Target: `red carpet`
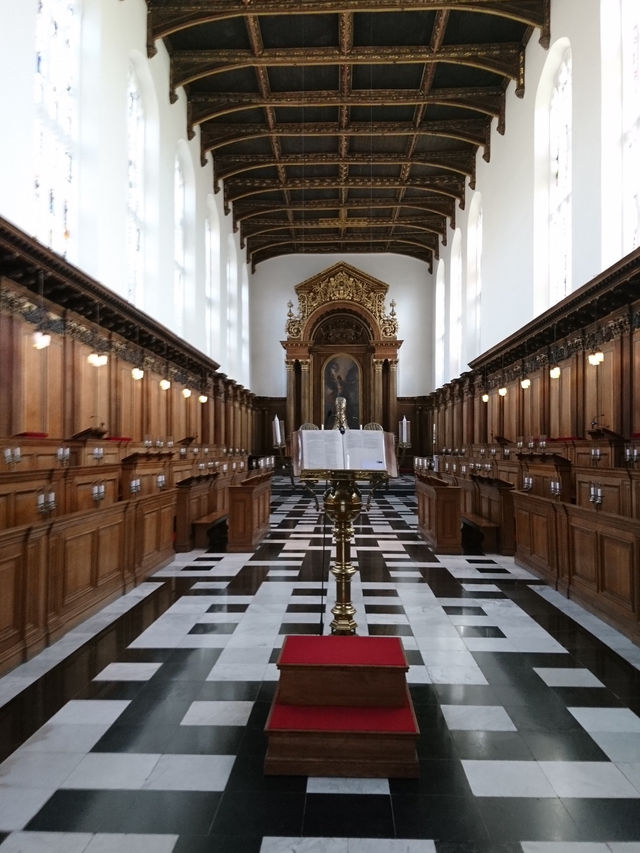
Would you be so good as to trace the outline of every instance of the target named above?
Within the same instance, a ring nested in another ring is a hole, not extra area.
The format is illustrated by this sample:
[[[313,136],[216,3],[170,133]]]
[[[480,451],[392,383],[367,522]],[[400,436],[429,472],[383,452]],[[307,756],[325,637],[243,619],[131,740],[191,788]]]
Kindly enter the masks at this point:
[[[354,733],[359,732],[371,732],[400,734],[404,733],[414,735],[419,732],[412,706],[408,703],[401,707],[367,707],[282,705],[276,702],[273,706],[266,727],[269,732],[281,731],[334,732]]]

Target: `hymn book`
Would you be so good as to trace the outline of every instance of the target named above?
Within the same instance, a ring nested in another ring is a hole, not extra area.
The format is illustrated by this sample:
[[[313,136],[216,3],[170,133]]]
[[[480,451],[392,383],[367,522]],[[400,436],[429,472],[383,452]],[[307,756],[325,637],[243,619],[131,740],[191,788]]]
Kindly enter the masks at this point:
[[[393,435],[377,430],[347,430],[343,433],[336,430],[301,430],[294,434],[297,438],[296,473],[319,471],[343,471],[382,472],[397,476],[393,446]]]

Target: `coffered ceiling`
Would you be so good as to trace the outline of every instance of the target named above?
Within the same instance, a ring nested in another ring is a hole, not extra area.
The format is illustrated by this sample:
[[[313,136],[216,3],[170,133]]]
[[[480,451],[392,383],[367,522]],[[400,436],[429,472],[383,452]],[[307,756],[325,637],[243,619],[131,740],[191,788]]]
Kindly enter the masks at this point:
[[[199,127],[203,157],[213,156],[215,190],[224,192],[225,209],[232,214],[253,269],[264,260],[292,253],[395,252],[431,263],[464,201],[465,182],[474,187],[476,153],[489,160],[492,120],[498,133],[505,133],[505,89],[512,80],[519,97],[525,92],[525,46],[534,31],[544,46],[549,44],[549,0],[236,0],[148,0],[149,53],[155,53],[155,39],[163,39],[171,57],[171,98],[181,86],[187,94],[189,134]]]

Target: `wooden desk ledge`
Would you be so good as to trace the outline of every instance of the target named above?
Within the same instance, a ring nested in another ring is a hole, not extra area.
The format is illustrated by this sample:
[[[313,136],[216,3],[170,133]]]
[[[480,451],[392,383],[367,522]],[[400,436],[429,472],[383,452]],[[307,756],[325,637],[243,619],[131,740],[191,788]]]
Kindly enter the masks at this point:
[[[466,522],[481,529],[485,529],[489,530],[498,528],[499,524],[472,513],[464,512],[461,515],[462,522]]]

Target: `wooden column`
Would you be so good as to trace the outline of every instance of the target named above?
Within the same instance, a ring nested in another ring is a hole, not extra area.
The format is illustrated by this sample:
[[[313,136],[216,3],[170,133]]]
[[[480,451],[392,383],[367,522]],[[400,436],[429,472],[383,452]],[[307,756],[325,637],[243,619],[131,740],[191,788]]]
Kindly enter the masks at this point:
[[[214,405],[215,409],[214,430],[214,438],[216,446],[220,448],[226,446],[225,398],[224,374],[219,374],[214,379]]]
[[[373,363],[374,370],[373,385],[373,393],[372,420],[380,424],[383,424],[383,379],[382,374],[383,370],[384,360],[374,358]]]
[[[310,360],[300,360],[301,378],[301,414],[303,423],[309,422],[313,420],[311,401],[310,365]]]
[[[296,427],[294,422],[295,402],[295,361],[286,360],[286,408],[285,439]]]

